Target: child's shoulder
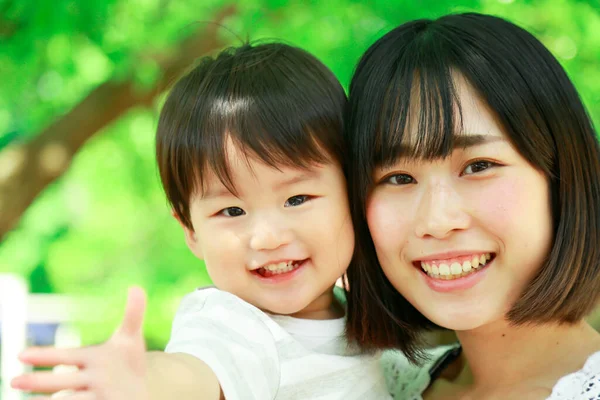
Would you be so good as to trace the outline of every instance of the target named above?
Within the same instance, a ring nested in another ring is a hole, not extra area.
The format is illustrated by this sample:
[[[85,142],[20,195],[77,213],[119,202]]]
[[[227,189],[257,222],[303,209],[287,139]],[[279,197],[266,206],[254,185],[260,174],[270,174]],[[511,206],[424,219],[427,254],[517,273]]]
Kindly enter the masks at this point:
[[[210,287],[195,290],[184,297],[174,319],[171,336],[165,352],[170,353],[185,353],[203,361],[216,375],[226,398],[250,398],[255,399],[274,398],[280,378],[280,367],[277,343],[268,318],[264,313],[235,295]]]
[[[221,323],[236,325],[261,325],[271,331],[274,327],[273,322],[269,316],[258,308],[235,295],[225,291],[220,290],[215,287],[199,288],[188,294],[183,298],[177,311],[175,319],[178,320],[192,318],[198,320],[206,320],[208,319],[217,320]]]
[[[207,286],[198,288],[184,296],[181,303],[180,308],[185,307],[190,307],[194,308],[199,307],[203,308],[206,307],[219,307],[224,304],[229,304],[240,307],[252,306],[237,296],[225,291],[223,291],[213,286]]]

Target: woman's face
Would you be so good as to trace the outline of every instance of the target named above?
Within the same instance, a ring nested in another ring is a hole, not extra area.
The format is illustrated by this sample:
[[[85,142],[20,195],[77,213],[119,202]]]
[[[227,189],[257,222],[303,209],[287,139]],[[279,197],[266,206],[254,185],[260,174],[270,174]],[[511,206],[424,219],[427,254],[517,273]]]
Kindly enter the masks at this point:
[[[455,138],[456,148],[446,159],[426,160],[399,158],[394,165],[374,170],[375,186],[367,201],[367,220],[381,266],[393,286],[422,313],[436,324],[453,330],[469,330],[502,319],[535,275],[548,254],[553,236],[548,181],[542,173],[533,167],[515,150],[486,106],[463,79],[457,79],[456,84],[461,104],[464,132]]]

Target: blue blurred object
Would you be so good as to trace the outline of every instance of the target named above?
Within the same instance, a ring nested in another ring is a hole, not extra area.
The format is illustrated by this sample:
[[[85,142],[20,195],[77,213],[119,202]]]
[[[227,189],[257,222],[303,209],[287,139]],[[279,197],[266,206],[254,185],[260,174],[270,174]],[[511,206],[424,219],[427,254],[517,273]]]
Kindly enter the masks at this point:
[[[31,346],[46,346],[53,345],[55,341],[55,337],[59,324],[57,323],[38,323],[36,324],[28,324],[27,329],[27,344]],[[2,325],[0,322],[0,338],[2,334]]]

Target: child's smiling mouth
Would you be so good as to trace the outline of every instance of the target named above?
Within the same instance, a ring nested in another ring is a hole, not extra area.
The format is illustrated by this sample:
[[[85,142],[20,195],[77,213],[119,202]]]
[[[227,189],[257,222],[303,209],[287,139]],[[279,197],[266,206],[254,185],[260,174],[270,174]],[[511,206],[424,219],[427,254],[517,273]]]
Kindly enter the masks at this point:
[[[252,272],[262,277],[267,278],[275,276],[278,276],[290,273],[298,269],[306,260],[292,260],[276,262],[270,263],[254,270]]]

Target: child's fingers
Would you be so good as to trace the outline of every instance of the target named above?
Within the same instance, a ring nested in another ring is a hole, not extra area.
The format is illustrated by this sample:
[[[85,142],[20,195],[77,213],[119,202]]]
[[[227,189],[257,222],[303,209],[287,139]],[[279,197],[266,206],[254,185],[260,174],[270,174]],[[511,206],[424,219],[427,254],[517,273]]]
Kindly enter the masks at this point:
[[[84,374],[80,372],[66,373],[59,374],[51,372],[37,372],[29,374],[23,375],[14,378],[11,382],[11,386],[16,389],[29,391],[37,393],[52,393],[64,390],[78,390],[86,388],[88,383]]]
[[[64,400],[98,400],[98,397],[91,392],[87,391],[79,391],[77,392],[60,392],[50,396],[37,396],[27,398],[30,400],[53,400],[57,399]]]
[[[90,391],[77,391],[79,392],[75,392],[63,395],[59,394],[51,396],[48,400],[53,400],[57,398],[61,400],[97,400],[100,398],[92,392]]]
[[[136,336],[140,335],[142,331],[142,327],[146,305],[146,296],[144,290],[139,287],[133,287],[129,289],[127,302],[125,310],[125,314],[121,325],[118,329],[116,333],[131,336]]]
[[[87,348],[79,348],[67,349],[48,347],[31,347],[22,352],[19,356],[19,359],[24,363],[36,366],[45,366],[68,365],[83,366],[85,363]]]

